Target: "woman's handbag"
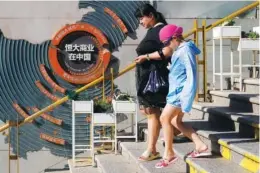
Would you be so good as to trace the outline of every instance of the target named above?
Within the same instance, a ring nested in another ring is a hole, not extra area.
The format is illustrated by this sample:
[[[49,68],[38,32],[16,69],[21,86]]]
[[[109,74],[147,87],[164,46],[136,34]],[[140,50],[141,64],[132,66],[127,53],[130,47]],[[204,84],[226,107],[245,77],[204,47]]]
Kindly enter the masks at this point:
[[[166,103],[166,97],[168,93],[169,86],[168,77],[169,70],[167,68],[165,64],[159,62],[155,62],[151,64],[149,64],[149,69],[144,70],[146,71],[141,71],[137,72],[137,74],[141,74],[140,76],[136,76],[140,79],[137,85],[137,96],[140,97],[142,104],[147,105],[149,105],[157,107],[164,107]],[[137,70],[141,70],[146,68],[137,68]]]
[[[145,87],[143,90],[143,94],[145,94],[149,92],[150,93],[156,93],[161,92],[167,90],[168,90],[168,82],[165,78],[161,76],[159,71],[155,69],[156,70],[152,70],[149,75],[149,78]]]
[[[149,76],[148,80],[142,92],[144,93],[142,94],[157,94],[155,93],[166,95],[168,92],[169,85],[168,80],[168,70],[159,66],[155,64],[150,65],[152,66]]]

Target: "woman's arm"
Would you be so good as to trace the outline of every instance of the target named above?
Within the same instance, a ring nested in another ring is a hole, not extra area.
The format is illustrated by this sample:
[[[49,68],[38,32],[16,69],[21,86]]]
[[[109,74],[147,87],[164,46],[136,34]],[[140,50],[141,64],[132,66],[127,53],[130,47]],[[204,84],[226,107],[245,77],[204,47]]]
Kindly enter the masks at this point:
[[[155,52],[144,55],[141,55],[136,58],[135,61],[137,63],[141,63],[147,60],[162,60],[162,58],[159,52],[157,51]],[[171,56],[173,52],[173,50],[169,47],[164,47],[162,50],[163,55],[166,57],[166,58]]]

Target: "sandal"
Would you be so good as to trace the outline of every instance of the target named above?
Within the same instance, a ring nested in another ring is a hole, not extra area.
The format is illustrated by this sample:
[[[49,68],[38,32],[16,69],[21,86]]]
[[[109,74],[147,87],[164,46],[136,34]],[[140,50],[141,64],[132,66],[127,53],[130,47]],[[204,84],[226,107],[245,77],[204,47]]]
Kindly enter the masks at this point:
[[[211,155],[211,153],[208,149],[208,148],[205,149],[201,151],[198,151],[194,150],[191,152],[187,154],[187,158],[195,158],[209,156]]]
[[[158,152],[154,153],[147,151],[146,151],[137,159],[140,161],[149,161],[154,160],[160,158],[160,153]]]
[[[164,159],[159,162],[155,165],[155,168],[163,168],[169,166],[171,164],[175,163],[178,159],[178,158],[174,156],[173,158],[172,156],[172,158],[168,160],[169,159]]]

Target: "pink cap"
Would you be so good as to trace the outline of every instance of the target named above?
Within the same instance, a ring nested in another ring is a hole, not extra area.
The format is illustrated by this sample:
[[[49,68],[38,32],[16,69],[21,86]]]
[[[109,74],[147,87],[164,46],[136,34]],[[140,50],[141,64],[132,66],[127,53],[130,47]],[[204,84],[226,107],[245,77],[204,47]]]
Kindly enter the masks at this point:
[[[161,41],[163,41],[167,40],[172,37],[177,37],[182,35],[183,29],[184,28],[171,24],[169,24],[165,26],[160,30],[159,35]]]

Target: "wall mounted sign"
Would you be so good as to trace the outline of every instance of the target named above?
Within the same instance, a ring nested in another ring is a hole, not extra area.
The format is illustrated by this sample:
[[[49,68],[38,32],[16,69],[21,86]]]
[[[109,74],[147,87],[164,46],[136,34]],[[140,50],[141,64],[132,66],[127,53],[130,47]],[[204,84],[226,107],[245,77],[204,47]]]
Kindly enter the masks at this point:
[[[49,49],[49,60],[52,68],[56,74],[65,80],[71,83],[78,84],[85,84],[90,82],[96,79],[102,75],[102,71],[106,69],[109,63],[111,54],[109,50],[106,49],[108,42],[106,38],[100,30],[93,26],[89,24],[85,23],[78,23],[76,24],[68,25],[61,29],[55,36],[51,42]]]

